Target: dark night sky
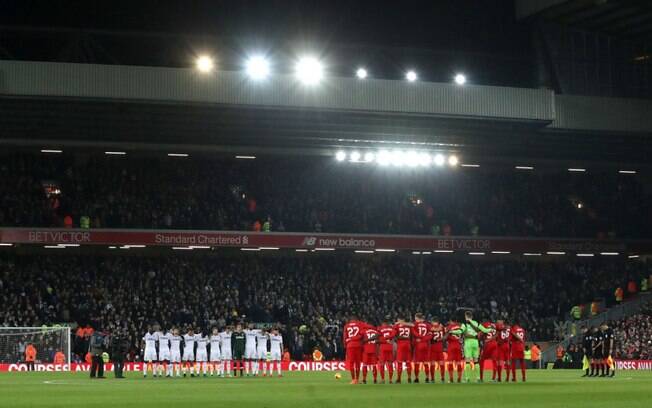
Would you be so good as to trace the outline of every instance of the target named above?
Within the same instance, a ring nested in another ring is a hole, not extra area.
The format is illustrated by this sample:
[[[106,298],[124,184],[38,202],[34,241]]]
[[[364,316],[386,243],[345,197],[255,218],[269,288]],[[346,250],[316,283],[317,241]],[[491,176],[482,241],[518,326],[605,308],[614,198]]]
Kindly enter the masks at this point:
[[[205,44],[200,40],[189,40],[188,47],[205,48],[220,48],[220,54],[226,48],[240,52],[249,49],[281,50],[314,49],[334,60],[357,58],[362,62],[396,66],[383,68],[399,71],[409,63],[433,70],[433,77],[437,77],[450,70],[501,67],[505,73],[522,68],[530,58],[528,27],[515,21],[513,0],[390,1],[294,0],[243,0],[183,1],[143,0],[124,1],[0,0],[0,24],[39,27],[58,27],[210,35]],[[38,57],[39,45],[30,42],[28,59],[47,59]],[[134,42],[134,51],[120,45],[121,52],[141,55],[156,48],[138,50]],[[501,82],[500,78],[486,77],[483,82]],[[378,48],[390,51],[382,51],[383,57],[378,57]],[[121,64],[126,58],[117,58]],[[439,73],[436,68],[445,67]],[[220,44],[214,44],[217,37]]]

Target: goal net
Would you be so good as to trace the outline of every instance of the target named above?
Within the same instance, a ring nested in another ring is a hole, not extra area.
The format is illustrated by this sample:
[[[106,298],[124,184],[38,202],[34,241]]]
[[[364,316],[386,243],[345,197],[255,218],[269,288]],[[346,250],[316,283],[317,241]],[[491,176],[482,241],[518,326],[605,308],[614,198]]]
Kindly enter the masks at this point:
[[[67,365],[70,361],[70,327],[0,327],[0,364],[16,364],[25,362],[25,351],[30,343],[36,350],[35,364],[51,364],[55,362],[55,357],[59,351],[62,353]]]

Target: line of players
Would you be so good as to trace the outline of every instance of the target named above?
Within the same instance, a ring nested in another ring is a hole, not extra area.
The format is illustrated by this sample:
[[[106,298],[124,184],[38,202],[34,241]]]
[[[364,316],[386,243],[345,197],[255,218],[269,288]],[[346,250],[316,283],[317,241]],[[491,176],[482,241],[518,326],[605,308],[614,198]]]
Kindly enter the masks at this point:
[[[479,369],[478,383],[484,380],[484,363],[489,360],[493,361],[492,380],[501,383],[503,369],[505,373],[505,382],[511,380],[516,383],[516,364],[520,364],[522,382],[526,381],[526,370],[524,357],[525,341],[525,330],[513,321],[511,327],[501,320],[479,324],[474,320],[471,312],[467,311],[464,318],[464,322],[450,321],[445,325],[435,318],[428,322],[420,312],[416,314],[413,322],[406,322],[404,318],[390,324],[389,316],[385,318],[381,325],[376,327],[359,319],[352,315],[343,328],[343,336],[347,365],[351,375],[351,384],[359,383],[362,371],[362,383],[366,383],[368,372],[372,370],[374,383],[378,382],[378,373],[380,373],[381,383],[385,383],[385,370],[391,385],[396,370],[396,383],[401,383],[403,371],[407,371],[407,383],[418,383],[421,369],[425,372],[425,383],[435,383],[435,371],[439,368],[441,382],[445,383],[445,372],[447,367],[450,383],[454,383],[454,371],[457,371],[457,382],[461,382],[464,371],[466,383],[471,381],[470,374]]]
[[[583,337],[582,345],[584,354],[590,365],[585,370],[585,374],[581,377],[615,377],[615,369],[613,366],[612,354],[614,349],[614,334],[612,329],[604,322],[600,327],[591,328],[587,327],[582,327]]]
[[[257,329],[250,323],[248,329],[244,329],[240,323],[234,328],[228,325],[223,331],[213,328],[209,336],[191,328],[181,336],[179,329],[174,328],[170,331],[161,330],[155,326],[148,326],[148,331],[143,337],[143,377],[147,376],[148,371],[152,371],[153,377],[162,376],[170,377],[190,374],[192,378],[196,375],[228,377],[240,375],[265,376],[272,376],[275,365],[279,377],[282,377],[281,362],[283,339],[277,328],[272,328],[269,332],[264,329]]]

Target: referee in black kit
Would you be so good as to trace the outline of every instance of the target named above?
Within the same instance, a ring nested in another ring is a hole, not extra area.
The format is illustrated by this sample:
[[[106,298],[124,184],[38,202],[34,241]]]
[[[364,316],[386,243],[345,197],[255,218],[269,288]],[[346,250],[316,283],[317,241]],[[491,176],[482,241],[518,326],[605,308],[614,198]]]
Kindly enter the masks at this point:
[[[587,326],[582,328],[583,337],[582,340],[582,347],[584,356],[589,362],[591,369],[591,373],[590,375],[589,370],[588,366],[585,370],[585,374],[581,377],[588,377],[594,373],[593,354],[594,339],[591,331],[589,327]]]
[[[124,363],[128,349],[129,345],[127,340],[120,332],[116,332],[116,334],[112,337],[111,346],[111,359],[113,363],[114,371],[114,375],[116,379],[125,378],[123,372],[124,367]]]
[[[612,369],[609,364],[609,361],[612,355],[614,347],[614,335],[613,330],[606,324],[608,323],[603,323],[600,327],[601,352],[602,356],[601,375],[603,377],[615,377],[615,365]]]

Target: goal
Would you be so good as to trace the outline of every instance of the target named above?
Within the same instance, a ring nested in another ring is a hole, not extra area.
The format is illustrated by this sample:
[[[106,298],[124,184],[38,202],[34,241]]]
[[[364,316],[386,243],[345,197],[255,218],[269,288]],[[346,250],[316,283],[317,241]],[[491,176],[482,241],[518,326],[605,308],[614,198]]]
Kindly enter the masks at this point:
[[[31,343],[36,349],[36,364],[49,364],[54,363],[56,352],[62,352],[65,357],[65,364],[70,363],[70,327],[0,327],[0,364],[12,364],[23,363],[25,360],[25,348]]]

